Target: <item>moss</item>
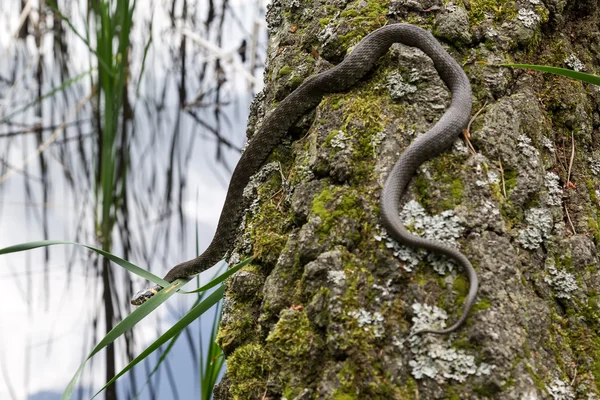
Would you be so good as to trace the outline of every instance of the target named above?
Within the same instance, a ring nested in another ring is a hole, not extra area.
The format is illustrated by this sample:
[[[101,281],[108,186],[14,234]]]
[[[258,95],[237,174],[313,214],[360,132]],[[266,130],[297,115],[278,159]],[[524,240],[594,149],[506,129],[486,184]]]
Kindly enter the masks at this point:
[[[331,17],[327,17],[325,18],[321,18],[319,21],[319,25],[320,23],[321,28],[323,28],[330,23],[333,18]]]
[[[334,186],[332,187],[327,187],[320,192],[313,200],[311,206],[311,213],[317,216],[321,219],[321,223],[317,231],[322,238],[328,237],[330,232],[334,226],[338,224],[344,219],[349,219],[359,221],[364,218],[365,211],[360,205],[360,195],[352,190]],[[357,242],[362,240],[359,232],[357,236],[350,238]]]
[[[341,386],[334,392],[333,399],[365,399],[363,398],[385,399],[400,398],[400,393],[398,388],[391,384],[388,376],[381,376],[382,372],[379,363],[375,358],[365,359],[362,360],[354,355],[345,361],[341,370],[337,375]],[[364,365],[370,365],[374,366],[376,370],[365,370]],[[364,352],[361,356],[365,356]],[[369,362],[369,364],[364,363]]]
[[[346,18],[353,18],[358,16],[359,15],[359,11],[355,9],[349,9],[351,10],[346,10],[341,13],[341,17]]]
[[[273,149],[266,162],[278,162],[281,167],[280,171],[273,171],[257,189],[259,204],[258,212],[246,216],[246,230],[248,235],[247,240],[253,243],[254,257],[263,270],[271,268],[277,260],[287,240],[287,232],[291,229],[293,216],[289,212],[289,204],[284,200],[287,194],[284,187],[282,190],[282,175],[287,176],[293,160],[291,148],[283,145]]]
[[[350,184],[362,184],[367,179],[372,179],[373,161],[376,156],[373,141],[373,137],[384,130],[385,125],[390,122],[391,115],[401,116],[404,112],[404,107],[391,103],[389,96],[382,96],[381,91],[388,71],[380,67],[368,82],[359,84],[351,93],[345,94],[343,99],[336,97],[331,100],[332,107],[342,110],[343,120],[340,128],[352,144],[352,154],[350,162],[352,173],[350,179]],[[384,108],[391,112],[383,112]]]
[[[486,19],[486,14],[493,16],[493,20],[496,22],[501,22],[516,17],[517,13],[515,2],[511,0],[470,0],[470,4],[471,6],[467,13],[472,24],[476,24]]]
[[[413,179],[415,187],[416,192],[418,197],[418,202],[427,210],[431,209],[432,203],[430,187],[430,184],[424,174],[417,174]]]
[[[473,343],[473,342],[466,338],[458,338],[452,342],[452,347],[457,349],[461,349],[467,351],[472,351],[477,349],[477,345]]]
[[[464,188],[461,180],[459,179],[454,179],[451,184],[450,191],[454,204],[458,204],[462,201],[464,190]]]
[[[417,200],[428,211],[434,213],[438,213],[448,209],[452,209],[462,202],[464,194],[464,187],[461,179],[458,176],[463,168],[463,156],[449,153],[445,153],[434,159],[429,162],[428,166],[432,180],[430,181],[425,174],[419,174],[414,178]],[[432,182],[435,182],[434,186],[435,190],[432,190]]]
[[[319,335],[315,334],[305,311],[283,310],[279,320],[266,339],[266,348],[262,348],[268,352],[271,360],[271,368],[275,369],[282,384],[288,392],[296,393],[305,382],[309,381],[319,374],[318,359],[321,353],[322,341]]]
[[[507,196],[510,192],[510,191],[516,187],[517,181],[518,172],[517,170],[509,169],[504,169],[504,179]]]
[[[327,101],[329,105],[331,110],[337,110],[341,108],[343,106],[344,102],[344,98],[345,96],[341,94],[336,94],[328,96]]]
[[[406,398],[415,398],[418,396],[416,396],[418,392],[418,386],[416,381],[412,376],[408,376],[406,379],[405,385],[406,391]]]
[[[232,317],[226,325],[222,324],[218,332],[216,341],[226,354],[227,353],[253,337],[255,335],[254,330],[254,317],[253,304],[241,302],[235,304],[235,309],[230,312]]]
[[[287,241],[287,236],[273,232],[266,232],[265,234],[259,235],[255,235],[254,248],[254,255],[257,259],[262,260],[268,263],[275,263]]]
[[[333,400],[355,400],[358,398],[354,395],[349,393],[343,392],[336,390],[333,394]]]
[[[453,290],[457,293],[460,298],[464,299],[468,293],[469,288],[469,284],[467,280],[464,276],[460,275],[458,276],[457,276],[453,283]]]
[[[308,318],[305,311],[294,311],[290,310],[283,313],[280,319],[266,340],[269,347],[275,354],[287,358],[300,358],[308,353],[318,339],[313,332]],[[279,362],[283,360],[278,358]]]
[[[299,76],[293,76],[290,81],[290,84],[292,88],[295,88],[299,86],[304,80],[305,79]]]
[[[541,393],[545,393],[546,391],[546,386],[544,382],[533,370],[529,364],[525,363],[524,366],[532,380],[533,380],[536,387]]]
[[[338,48],[347,49],[352,45],[358,43],[362,37],[387,23],[388,1],[384,0],[358,0],[348,5],[340,15],[352,29],[348,30],[348,34],[340,35],[335,39],[338,43],[334,44]]]
[[[247,399],[260,398],[265,389],[265,380],[268,369],[267,368],[265,354],[263,347],[257,344],[249,344],[238,348],[227,359],[227,372],[231,380],[230,394],[237,399]]]
[[[292,68],[288,65],[284,66],[279,70],[277,77],[280,78],[283,76],[284,76],[288,75],[292,73]]]
[[[491,306],[490,300],[487,298],[483,298],[483,299],[476,303],[473,307],[473,312],[489,309]]]

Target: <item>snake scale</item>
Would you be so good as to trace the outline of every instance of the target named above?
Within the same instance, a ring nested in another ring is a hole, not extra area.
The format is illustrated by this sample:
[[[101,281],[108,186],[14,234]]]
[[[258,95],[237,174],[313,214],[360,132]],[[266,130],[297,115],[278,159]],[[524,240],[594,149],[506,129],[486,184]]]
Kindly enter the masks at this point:
[[[234,170],[214,237],[207,249],[199,257],[174,266],[163,279],[169,282],[200,273],[221,260],[233,243],[242,214],[242,196],[244,188],[288,130],[299,117],[319,104],[325,94],[343,91],[352,87],[373,68],[380,57],[386,54],[392,44],[399,43],[418,48],[431,58],[438,73],[452,94],[451,104],[439,121],[427,132],[415,139],[402,154],[387,177],[380,200],[381,220],[388,233],[397,241],[411,247],[425,249],[445,256],[457,262],[467,273],[470,285],[469,292],[465,300],[461,317],[451,327],[441,330],[422,330],[416,333],[448,334],[457,330],[463,325],[474,303],[478,288],[478,280],[475,270],[469,261],[460,251],[443,243],[429,240],[411,234],[404,226],[399,217],[398,206],[408,184],[421,164],[449,149],[469,120],[472,104],[470,83],[462,68],[444,49],[436,39],[427,31],[409,24],[391,24],[376,30],[365,37],[341,63],[330,69],[307,79],[278,105],[274,111],[267,116],[258,131],[250,141]],[[132,304],[139,305],[163,288],[156,286],[140,292],[132,300]]]

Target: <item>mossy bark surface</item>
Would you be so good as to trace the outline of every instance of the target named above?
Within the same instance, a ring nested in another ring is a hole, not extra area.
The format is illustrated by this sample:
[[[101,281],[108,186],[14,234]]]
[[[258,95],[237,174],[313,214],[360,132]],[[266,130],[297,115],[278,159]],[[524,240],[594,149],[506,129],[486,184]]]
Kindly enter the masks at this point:
[[[464,68],[473,85],[474,117],[470,126],[471,153],[460,137],[451,151],[423,165],[398,208],[416,234],[433,235],[454,242],[476,267],[480,280],[479,300],[465,327],[453,336],[410,339],[410,332],[418,323],[451,324],[460,314],[468,285],[462,272],[444,260],[398,246],[389,240],[379,225],[379,197],[385,177],[403,149],[439,119],[450,101],[450,94],[437,75],[430,60],[419,50],[396,44],[368,76],[348,92],[327,95],[316,109],[298,121],[245,191],[249,203],[233,257],[255,255],[255,262],[229,280],[219,341],[227,356],[227,374],[214,393],[217,399],[600,399],[600,279],[598,251],[600,232],[600,88],[537,72],[490,66],[509,62],[545,64],[600,73],[600,3],[596,0],[394,0],[274,0],[267,18],[271,35],[265,76],[266,86],[253,103],[248,132],[250,138],[266,114],[306,78],[338,63],[366,34],[388,23],[406,22],[430,29]]]

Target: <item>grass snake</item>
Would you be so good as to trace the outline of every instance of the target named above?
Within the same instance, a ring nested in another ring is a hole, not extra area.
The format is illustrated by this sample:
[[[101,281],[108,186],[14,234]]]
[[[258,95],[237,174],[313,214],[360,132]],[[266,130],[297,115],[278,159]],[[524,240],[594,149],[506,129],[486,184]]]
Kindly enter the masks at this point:
[[[325,94],[343,91],[352,87],[373,68],[380,57],[386,54],[392,44],[399,43],[418,48],[431,58],[438,73],[452,94],[451,104],[439,121],[427,132],[415,139],[402,154],[387,177],[380,200],[381,220],[388,233],[397,241],[409,247],[422,248],[445,256],[457,262],[466,271],[470,285],[461,316],[451,327],[441,330],[422,330],[416,333],[448,334],[457,330],[463,325],[474,303],[478,288],[478,280],[475,270],[467,258],[457,249],[440,242],[425,239],[414,235],[407,230],[399,217],[398,204],[408,184],[420,165],[450,148],[470,119],[472,100],[469,80],[461,67],[429,32],[419,27],[407,24],[391,24],[376,30],[365,37],[341,63],[330,69],[307,79],[278,105],[274,111],[267,116],[256,134],[252,138],[234,170],[214,237],[207,249],[199,257],[174,266],[163,279],[169,282],[200,273],[221,260],[232,245],[242,216],[242,196],[244,188],[288,130],[299,117],[319,104]],[[155,286],[138,293],[132,300],[132,304],[139,305],[163,288]]]

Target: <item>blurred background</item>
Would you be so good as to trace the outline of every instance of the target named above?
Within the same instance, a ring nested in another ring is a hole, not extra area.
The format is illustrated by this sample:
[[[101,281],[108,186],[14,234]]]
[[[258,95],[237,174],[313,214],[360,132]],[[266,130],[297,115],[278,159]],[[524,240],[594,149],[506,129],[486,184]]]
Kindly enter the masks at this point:
[[[193,258],[207,246],[215,230],[230,176],[244,143],[247,114],[253,96],[262,89],[262,72],[267,40],[265,20],[266,0],[5,0],[0,10],[0,247],[44,239],[74,241],[104,249],[160,276],[177,263]],[[80,246],[59,245],[0,256],[0,399],[59,399],[82,361],[108,330],[132,311],[128,298],[148,283]],[[202,398],[200,372],[214,321],[214,312],[193,323],[179,339],[156,373],[147,381],[162,352],[157,351],[117,382],[116,391],[103,392],[99,398],[181,399]],[[107,382],[106,376],[118,371],[188,310],[196,297],[177,295],[134,329],[89,361],[84,370],[72,398],[89,398]],[[206,271],[201,280],[208,281],[215,271]]]

